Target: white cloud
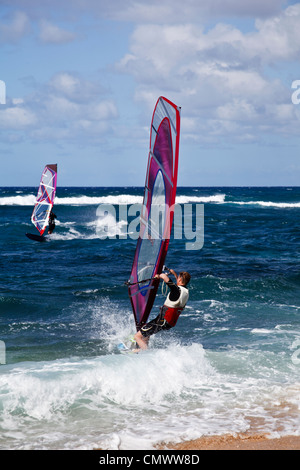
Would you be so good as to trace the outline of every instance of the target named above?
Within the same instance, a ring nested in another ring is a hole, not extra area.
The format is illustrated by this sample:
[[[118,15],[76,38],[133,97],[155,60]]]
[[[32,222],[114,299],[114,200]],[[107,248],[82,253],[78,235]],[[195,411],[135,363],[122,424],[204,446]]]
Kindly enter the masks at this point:
[[[111,101],[101,101],[103,102],[93,103],[88,107],[89,113],[88,113],[91,120],[98,120],[98,121],[114,119],[118,117],[118,112],[115,104]]]
[[[89,14],[96,18],[107,19],[138,23],[156,23],[161,24],[187,22],[203,22],[208,19],[237,18],[267,18],[278,14],[283,6],[288,3],[287,0],[209,0],[184,0],[150,0],[114,0],[110,2],[106,0],[66,0],[62,2],[58,0],[26,0],[26,10],[32,17],[53,18],[57,16],[75,22],[83,15]],[[6,2],[11,8],[24,9],[24,0],[7,0]]]
[[[52,93],[62,95],[69,98],[71,100],[77,102],[86,102],[98,100],[100,95],[101,96],[106,93],[106,89],[101,85],[101,83],[85,79],[77,74],[73,72],[61,72],[52,77],[49,83],[49,87]]]
[[[50,95],[45,101],[44,103],[39,103],[45,108],[48,119],[52,119],[53,121],[60,122],[66,120],[72,120],[77,119],[80,115],[80,106],[76,103],[72,102],[72,101],[65,97],[61,96]]]
[[[252,0],[248,1],[244,0],[211,0],[207,1],[201,0],[185,0],[184,2],[177,0],[153,0],[150,2],[147,0],[134,0],[107,2],[97,2],[97,6],[93,0],[87,0],[84,5],[88,8],[95,9],[96,13],[102,11],[112,18],[126,21],[143,22],[143,23],[154,22],[162,24],[169,23],[176,23],[184,21],[203,21],[208,18],[237,17],[266,17],[278,14],[284,2],[281,0]]]
[[[10,43],[14,43],[20,39],[30,31],[30,23],[27,14],[21,11],[15,11],[12,15],[7,18],[2,18],[0,25],[0,44],[5,42]]]
[[[241,36],[238,43],[232,45],[239,47],[240,53],[240,58],[244,57],[244,61],[258,59],[263,64],[272,64],[278,61],[283,61],[298,60],[300,49],[300,31],[299,27],[300,15],[300,3],[289,7],[278,15],[264,20],[256,20],[255,25],[256,31]]]
[[[187,24],[167,25],[150,24],[137,26],[131,38],[131,52],[118,64],[122,66],[133,67],[133,73],[138,72],[142,61],[164,75],[170,71],[172,67],[176,66],[180,68],[182,63],[193,63],[190,59],[196,56],[197,61],[201,59],[210,62],[214,61],[221,65],[253,67],[263,64],[271,64],[275,61],[281,60],[285,61],[298,59],[300,51],[300,3],[288,8],[277,16],[270,19],[256,21],[256,31],[249,33],[244,33],[232,25],[220,23],[205,33],[203,27],[192,23]],[[149,66],[147,73],[152,72]]]
[[[282,0],[255,0],[242,2],[238,0],[212,0],[208,2],[196,0],[187,0],[183,4],[177,0],[155,0],[151,2],[138,0],[108,2],[89,0],[74,0],[68,17],[68,7],[72,4],[67,0],[63,3],[60,20],[68,18],[71,29],[83,9],[89,15],[138,22],[130,38],[130,47],[115,67],[114,71],[130,74],[134,78],[136,85],[135,99],[147,105],[149,113],[159,95],[164,94],[182,106],[183,124],[186,128],[186,136],[192,140],[211,139],[217,135],[244,140],[259,139],[262,132],[295,134],[295,128],[288,123],[295,118],[297,109],[291,103],[291,91],[276,76],[276,67],[284,62],[298,60],[300,49],[300,3],[280,11]],[[7,108],[7,123],[1,127],[13,125],[12,113],[18,114],[17,126],[30,128],[32,137],[54,135],[59,139],[71,139],[74,132],[76,140],[81,136],[96,138],[105,132],[112,131],[112,124],[118,117],[118,110],[113,100],[107,98],[107,92],[99,81],[86,79],[74,72],[62,72],[53,76],[44,87],[38,87],[34,94],[18,104],[18,111]],[[74,40],[75,34],[55,25],[57,0],[42,3],[28,0],[26,7],[27,14],[18,12],[11,17],[9,24],[4,24],[0,34],[8,40],[8,26],[12,27],[11,40],[22,37],[29,29],[29,17],[40,25],[40,37],[43,42],[58,44]],[[226,23],[225,18],[229,15],[236,17],[258,17],[252,31],[243,32],[239,27]],[[215,17],[223,20],[209,29],[204,29],[205,19]],[[20,6],[20,0],[12,0],[12,4]]]
[[[47,43],[60,44],[70,42],[74,40],[76,36],[74,33],[65,30],[53,24],[46,20],[40,20],[40,37],[41,41]]]
[[[62,73],[57,74],[52,78],[51,83],[52,87],[56,90],[65,94],[69,96],[74,96],[75,94],[79,94],[81,86],[81,82],[79,78],[74,75],[71,74],[66,72],[62,72]]]
[[[256,22],[256,30],[245,33],[232,25],[219,23],[207,31],[195,24],[166,25],[148,24],[136,26],[131,38],[130,50],[116,66],[117,70],[133,75],[137,84],[136,99],[153,106],[156,95],[165,94],[180,105],[192,138],[191,129],[198,129],[196,139],[207,138],[220,134],[229,139],[259,140],[263,133],[283,133],[296,135],[295,126],[288,124],[296,119],[296,110],[291,103],[291,90],[276,77],[274,65],[298,59],[300,51],[300,3],[287,8],[276,16]]]
[[[118,111],[114,102],[103,97],[101,93],[96,94],[96,90],[102,90],[101,84],[85,80],[74,74],[63,72],[56,75],[45,85],[39,87],[30,95],[22,99],[16,98],[11,99],[6,107],[0,110],[0,130],[21,131],[26,131],[26,136],[36,141],[42,140],[51,141],[58,144],[67,141],[77,143],[82,139],[88,142],[101,140],[106,132],[113,132],[112,124],[118,117]],[[78,96],[79,90],[84,90],[85,100]]]
[[[36,118],[35,114],[26,107],[21,107],[18,106],[14,107],[9,107],[5,109],[0,109],[0,129],[21,130],[26,129],[36,124]]]

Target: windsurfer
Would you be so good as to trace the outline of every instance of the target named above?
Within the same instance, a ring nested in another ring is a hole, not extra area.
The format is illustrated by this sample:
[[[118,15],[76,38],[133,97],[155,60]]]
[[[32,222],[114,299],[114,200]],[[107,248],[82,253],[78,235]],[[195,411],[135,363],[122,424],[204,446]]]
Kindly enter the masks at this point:
[[[53,230],[54,232],[55,226],[55,220],[56,216],[53,212],[52,210],[51,210],[49,218],[49,221],[48,234],[52,234]]]
[[[150,336],[157,333],[162,330],[168,330],[175,326],[180,314],[185,307],[189,297],[189,293],[187,287],[191,277],[189,273],[184,271],[177,276],[174,270],[170,269],[169,272],[173,274],[176,280],[176,285],[169,277],[169,276],[163,273],[155,276],[157,279],[161,279],[166,283],[170,290],[168,295],[164,304],[160,309],[159,315],[154,319],[145,325],[136,333],[134,337],[140,349],[147,349]]]

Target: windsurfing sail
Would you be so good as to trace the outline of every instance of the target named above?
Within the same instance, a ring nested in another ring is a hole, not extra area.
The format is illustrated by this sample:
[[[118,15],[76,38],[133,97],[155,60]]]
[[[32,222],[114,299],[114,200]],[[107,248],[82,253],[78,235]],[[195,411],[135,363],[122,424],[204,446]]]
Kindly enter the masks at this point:
[[[47,226],[51,210],[53,206],[55,197],[57,181],[57,164],[49,164],[51,165],[46,165],[43,171],[39,187],[35,205],[32,213],[31,220],[42,236]]]
[[[140,230],[130,277],[128,283],[128,288],[137,330],[145,324],[151,311],[160,281],[152,279],[156,274],[161,273],[168,248],[173,218],[177,184],[180,126],[180,108],[164,97],[160,97],[157,102],[153,114],[150,132],[150,144],[143,202],[140,217]]]

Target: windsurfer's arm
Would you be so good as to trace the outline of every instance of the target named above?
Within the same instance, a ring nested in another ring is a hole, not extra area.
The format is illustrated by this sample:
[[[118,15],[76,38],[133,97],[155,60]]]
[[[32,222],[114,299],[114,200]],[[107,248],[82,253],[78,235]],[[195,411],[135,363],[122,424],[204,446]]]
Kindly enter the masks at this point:
[[[165,280],[163,281],[167,283],[171,281],[170,280],[169,276],[164,273],[160,273],[162,274],[157,274],[155,277],[158,279],[160,279]],[[177,282],[178,277],[176,273],[173,269],[170,269],[168,270],[170,274],[174,275],[174,276],[176,280],[176,282]]]
[[[178,277],[176,273],[173,269],[170,269],[169,272],[174,275],[174,276],[176,280],[176,283],[178,278]]]
[[[161,274],[154,276],[158,279],[162,279],[168,286],[170,290],[170,300],[172,301],[177,301],[180,295],[180,290],[178,286],[174,284],[166,274],[162,273]],[[172,270],[174,273],[176,272]]]
[[[155,278],[160,279],[161,279],[166,283],[170,282],[170,280],[168,276],[166,274],[162,273],[161,274],[157,274],[155,277]]]

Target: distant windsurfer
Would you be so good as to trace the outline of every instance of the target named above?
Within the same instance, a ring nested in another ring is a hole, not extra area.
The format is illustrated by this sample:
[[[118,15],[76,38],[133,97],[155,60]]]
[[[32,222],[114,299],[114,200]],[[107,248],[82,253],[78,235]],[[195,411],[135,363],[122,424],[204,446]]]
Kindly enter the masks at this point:
[[[51,210],[49,218],[49,221],[48,234],[52,234],[53,230],[54,232],[55,226],[55,220],[56,216],[53,212],[52,210]]]
[[[187,287],[191,277],[189,273],[183,271],[177,276],[174,270],[170,269],[169,272],[175,276],[176,284],[169,278],[169,276],[163,273],[155,276],[157,279],[161,279],[166,283],[170,290],[163,307],[161,307],[159,315],[154,319],[142,327],[134,336],[136,342],[140,349],[147,349],[150,336],[164,330],[168,330],[174,327],[176,324],[180,314],[185,307],[189,297],[189,293]]]

